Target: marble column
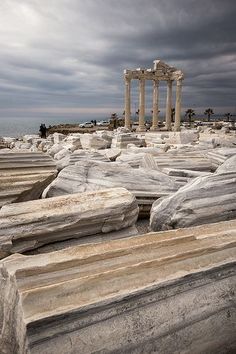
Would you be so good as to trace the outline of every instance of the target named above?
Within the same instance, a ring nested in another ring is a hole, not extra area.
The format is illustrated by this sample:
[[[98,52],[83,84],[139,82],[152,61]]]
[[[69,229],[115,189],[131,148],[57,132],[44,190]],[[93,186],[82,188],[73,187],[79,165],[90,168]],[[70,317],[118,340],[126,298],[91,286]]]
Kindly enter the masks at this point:
[[[153,80],[153,108],[152,125],[151,130],[153,131],[157,131],[158,129],[158,105],[159,87],[159,81],[157,80]]]
[[[175,131],[180,131],[181,115],[181,98],[182,84],[182,80],[177,80],[176,93],[175,113],[175,117],[174,128]]]
[[[137,129],[137,131],[143,132],[141,131],[146,131],[145,124],[145,79],[143,78],[142,77],[139,81],[139,125]]]
[[[166,128],[169,132],[171,129],[171,117],[172,99],[172,81],[170,80],[168,81],[167,82],[167,92],[166,109]]]
[[[131,102],[131,83],[131,79],[127,78],[125,78],[125,128],[130,129],[131,122],[130,121]]]

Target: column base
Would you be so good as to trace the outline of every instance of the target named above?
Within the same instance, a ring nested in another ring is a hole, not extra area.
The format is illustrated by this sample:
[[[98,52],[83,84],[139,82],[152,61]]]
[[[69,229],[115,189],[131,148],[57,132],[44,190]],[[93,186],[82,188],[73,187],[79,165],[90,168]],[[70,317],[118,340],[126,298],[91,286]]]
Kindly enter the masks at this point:
[[[153,131],[159,131],[159,127],[157,126],[151,126],[150,130]]]
[[[146,127],[144,126],[138,126],[136,130],[138,132],[146,132]]]

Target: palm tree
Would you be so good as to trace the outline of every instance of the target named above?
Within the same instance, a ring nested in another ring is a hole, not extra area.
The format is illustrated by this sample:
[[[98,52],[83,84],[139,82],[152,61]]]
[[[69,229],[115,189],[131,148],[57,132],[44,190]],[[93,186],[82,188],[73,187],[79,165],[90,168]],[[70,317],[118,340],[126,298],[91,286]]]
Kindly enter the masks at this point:
[[[214,114],[213,109],[209,108],[205,110],[204,114],[207,115],[208,119],[208,123],[210,120],[211,115],[213,115]]]
[[[227,122],[229,122],[230,118],[232,115],[232,114],[228,112],[229,113],[227,113],[223,115],[227,118]]]
[[[185,111],[185,116],[188,117],[189,121],[189,125],[191,125],[192,118],[195,114],[195,111],[194,110],[190,108],[191,109],[187,109],[186,113]]]

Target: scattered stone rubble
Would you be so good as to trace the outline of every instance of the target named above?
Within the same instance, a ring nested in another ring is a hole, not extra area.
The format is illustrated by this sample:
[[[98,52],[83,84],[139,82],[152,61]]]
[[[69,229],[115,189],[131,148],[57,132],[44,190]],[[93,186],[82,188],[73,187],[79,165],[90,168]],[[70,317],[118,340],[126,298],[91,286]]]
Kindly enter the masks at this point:
[[[115,131],[98,131],[91,134],[54,134],[42,139],[35,135],[26,135],[21,139],[4,137],[0,139],[0,249],[0,350],[4,354],[70,353],[80,351],[84,353],[104,352],[141,353],[161,352],[223,353],[235,351],[235,290],[236,192],[236,133],[223,123],[222,129],[205,127],[194,129],[183,129],[179,132],[164,131],[132,133],[125,128],[119,128]],[[146,234],[148,228],[153,231],[168,230]]]
[[[183,183],[176,181],[174,177],[171,177],[159,171],[155,170],[141,168],[137,169],[130,168],[129,165],[115,162],[104,162],[93,160],[82,160],[72,165],[68,166],[61,171],[58,176],[46,189],[43,194],[43,197],[50,197],[73,193],[98,190],[106,188],[123,187],[132,192],[137,198],[140,208],[140,212],[143,214],[149,213],[151,205],[155,199],[174,193],[183,185]]]

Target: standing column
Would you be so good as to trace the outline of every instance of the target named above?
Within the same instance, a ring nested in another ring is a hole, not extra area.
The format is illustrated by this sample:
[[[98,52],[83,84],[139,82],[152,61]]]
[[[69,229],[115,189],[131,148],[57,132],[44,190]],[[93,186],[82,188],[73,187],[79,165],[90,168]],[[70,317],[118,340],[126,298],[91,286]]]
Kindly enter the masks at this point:
[[[174,128],[175,131],[180,131],[181,115],[181,98],[182,84],[182,80],[177,80],[176,93],[175,113],[175,117]]]
[[[172,94],[172,81],[170,80],[168,81],[167,82],[167,92],[166,109],[166,128],[169,132],[171,129],[171,118]]]
[[[130,120],[131,102],[130,94],[131,88],[131,79],[127,78],[125,78],[125,128],[130,129]]]
[[[145,79],[143,78],[142,77],[139,81],[139,125],[137,129],[137,131],[143,132],[141,131],[146,131],[145,124]]]
[[[152,125],[151,130],[154,131],[158,130],[158,105],[159,87],[159,81],[157,80],[153,80],[153,110]]]

